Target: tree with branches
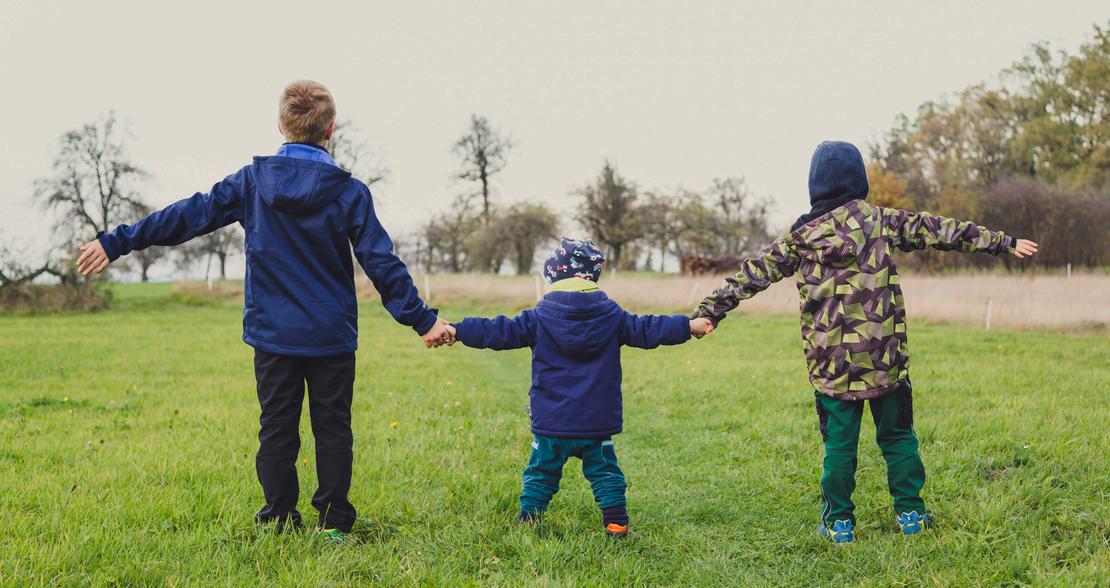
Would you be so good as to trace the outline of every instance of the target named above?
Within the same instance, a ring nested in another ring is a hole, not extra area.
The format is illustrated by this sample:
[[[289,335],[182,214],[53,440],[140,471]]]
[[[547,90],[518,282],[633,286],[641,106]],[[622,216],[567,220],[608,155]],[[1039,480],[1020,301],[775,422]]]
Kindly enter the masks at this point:
[[[429,269],[441,269],[454,273],[462,272],[466,267],[468,258],[467,249],[469,237],[475,230],[479,220],[472,210],[470,199],[465,196],[457,196],[451,210],[434,217],[419,230],[419,239],[423,242],[426,256],[425,267]]]
[[[624,269],[631,263],[621,258],[627,246],[644,236],[643,225],[637,206],[637,190],[634,184],[622,177],[611,162],[605,161],[600,172],[594,181],[576,192],[582,199],[578,212],[578,220],[593,238],[609,250],[609,262],[613,268]]]
[[[59,147],[52,164],[53,175],[36,181],[34,199],[46,210],[57,213],[56,230],[68,240],[79,238],[85,239],[102,231],[107,231],[143,206],[138,190],[139,185],[148,179],[148,174],[132,162],[128,156],[126,146],[130,134],[113,112],[109,112],[95,121],[63,134],[59,141]]]
[[[370,186],[387,180],[390,174],[390,169],[380,154],[370,148],[361,131],[351,119],[344,119],[337,122],[332,136],[328,144],[329,153],[340,167],[349,172],[357,179]]]
[[[229,259],[243,250],[243,232],[237,226],[231,225],[193,239],[179,248],[177,265],[180,270],[186,271],[200,263],[205,263],[205,279],[207,279],[211,270],[211,263],[213,259],[217,262],[220,280],[227,280],[226,264]]]
[[[460,169],[456,176],[463,181],[478,183],[478,194],[482,199],[481,221],[483,225],[489,225],[491,213],[491,179],[506,167],[508,155],[514,145],[512,138],[496,130],[484,116],[472,114],[466,133],[455,142],[452,151],[460,160]]]

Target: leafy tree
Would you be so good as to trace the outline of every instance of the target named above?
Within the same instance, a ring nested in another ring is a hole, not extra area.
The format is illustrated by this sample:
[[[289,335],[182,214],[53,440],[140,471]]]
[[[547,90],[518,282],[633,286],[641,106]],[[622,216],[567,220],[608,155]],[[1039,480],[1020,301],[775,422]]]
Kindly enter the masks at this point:
[[[601,170],[594,181],[576,192],[582,199],[577,216],[578,220],[592,237],[609,250],[609,266],[619,269],[626,269],[636,263],[634,258],[627,260],[622,255],[628,246],[643,236],[644,226],[637,205],[638,194],[635,185],[621,176],[612,163],[605,161]]]
[[[1110,201],[1110,104],[1105,89],[1110,86],[1110,29],[1095,25],[1092,36],[1074,52],[1056,51],[1046,44],[1036,45],[1018,62],[1001,73],[997,80],[974,85],[952,97],[924,103],[913,118],[900,116],[881,144],[872,146],[873,163],[869,171],[874,194],[872,201],[983,221],[993,219],[997,226],[1018,226],[1042,242],[1042,252],[1033,263],[1051,263],[1056,245],[1068,253],[1061,263],[1093,263],[1108,256],[1106,240],[1090,233],[1105,230],[1098,220]],[[973,258],[932,253],[916,256],[912,262],[933,266],[979,263]],[[1059,215],[1060,210],[1071,211],[1070,215]],[[1082,242],[1088,253],[1077,249]]]
[[[1107,98],[1107,89],[1110,85],[1110,27],[1109,22],[1107,27],[1094,26],[1092,38],[1080,46],[1075,54],[1054,51],[1046,44],[1037,45],[1025,58],[1006,72],[1011,83],[1023,89],[1012,97],[1022,122],[1015,137],[1015,150],[1026,165],[1027,173],[1051,184],[1059,180],[1065,181],[1074,187],[1110,188],[1110,102]]]
[[[556,232],[558,228],[559,219],[555,212],[544,204],[518,203],[509,208],[500,218],[499,222],[502,226],[503,246],[508,245],[511,260],[518,275],[525,275],[531,273],[535,258],[536,250],[545,242],[557,239]]]
[[[478,183],[478,194],[482,199],[481,221],[485,225],[489,225],[491,212],[491,182],[493,177],[507,166],[507,157],[513,146],[513,139],[493,128],[487,118],[476,114],[472,114],[465,134],[457,140],[453,147],[453,152],[460,160],[460,169],[457,176],[461,180]]]
[[[466,261],[467,269],[471,271],[498,274],[510,253],[506,245],[509,237],[499,215],[496,210],[489,211],[490,217],[488,221],[483,221],[478,217],[476,226],[467,237],[465,242],[466,250]]]
[[[873,204],[879,206],[903,209],[909,209],[913,207],[913,202],[906,196],[907,182],[898,177],[893,171],[884,170],[880,162],[872,161],[866,168],[868,181],[870,189],[867,200]]]

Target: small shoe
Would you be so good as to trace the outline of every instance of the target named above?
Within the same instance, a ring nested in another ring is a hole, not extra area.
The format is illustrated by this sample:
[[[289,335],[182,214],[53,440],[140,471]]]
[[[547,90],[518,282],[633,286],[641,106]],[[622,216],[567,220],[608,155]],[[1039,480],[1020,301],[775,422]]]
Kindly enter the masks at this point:
[[[542,512],[536,511],[521,511],[515,520],[518,523],[538,523],[540,519]]]
[[[850,543],[854,541],[854,526],[852,522],[848,520],[836,520],[829,529],[824,523],[818,527],[818,535],[825,539],[837,544]]]
[[[322,541],[329,544],[338,545],[343,545],[353,543],[353,537],[337,529],[322,529],[317,532],[317,537]]]
[[[907,536],[917,534],[927,528],[931,527],[932,521],[928,512],[921,516],[917,511],[911,511],[902,513],[896,517],[896,521],[900,528],[902,534]]]
[[[627,524],[623,525],[616,523],[610,523],[606,525],[605,529],[608,536],[613,539],[623,539],[627,537],[629,533],[629,527]]]

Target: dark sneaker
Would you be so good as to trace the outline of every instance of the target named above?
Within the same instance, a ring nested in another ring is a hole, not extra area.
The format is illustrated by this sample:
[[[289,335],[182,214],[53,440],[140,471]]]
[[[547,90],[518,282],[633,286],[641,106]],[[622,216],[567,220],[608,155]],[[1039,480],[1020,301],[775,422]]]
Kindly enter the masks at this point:
[[[900,528],[902,534],[907,536],[917,534],[933,525],[930,515],[926,512],[923,516],[915,511],[911,511],[902,513],[896,517],[896,521]]]
[[[515,520],[518,523],[534,523],[539,522],[542,513],[533,511],[521,511]]]
[[[629,527],[627,524],[623,525],[616,523],[610,523],[606,525],[605,529],[609,537],[615,539],[622,539],[627,537],[629,533]]]
[[[837,544],[842,544],[854,542],[854,526],[852,522],[848,520],[836,520],[830,528],[823,524],[818,527],[818,535],[825,539]]]
[[[255,522],[259,525],[272,528],[277,533],[300,532],[303,528],[302,521],[299,513],[295,511],[289,515],[282,517],[264,517],[260,515],[255,515]]]

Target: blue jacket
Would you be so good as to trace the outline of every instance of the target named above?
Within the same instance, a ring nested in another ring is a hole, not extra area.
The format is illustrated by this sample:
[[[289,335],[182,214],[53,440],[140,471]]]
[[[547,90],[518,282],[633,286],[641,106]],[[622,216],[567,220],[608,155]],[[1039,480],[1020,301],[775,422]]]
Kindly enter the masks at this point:
[[[131,225],[122,225],[98,236],[110,260],[153,245],[175,245],[238,221],[244,227],[246,268],[243,340],[257,349],[271,353],[300,356],[325,356],[351,352],[357,348],[357,307],[351,251],[370,278],[394,319],[424,334],[436,323],[436,314],[420,298],[404,263],[393,253],[393,243],[376,216],[368,187],[340,168],[319,148],[293,144],[284,146],[277,156],[261,157],[214,185],[208,194],[199,193],[175,203]]]
[[[637,316],[626,312],[603,292],[550,292],[533,308],[515,317],[467,318],[455,325],[457,339],[469,347],[499,350],[532,347],[532,383],[530,393],[532,433],[551,437],[590,438],[606,437],[622,431],[622,412],[620,347],[626,345],[647,349],[682,343],[690,338],[689,319],[685,316]]]

